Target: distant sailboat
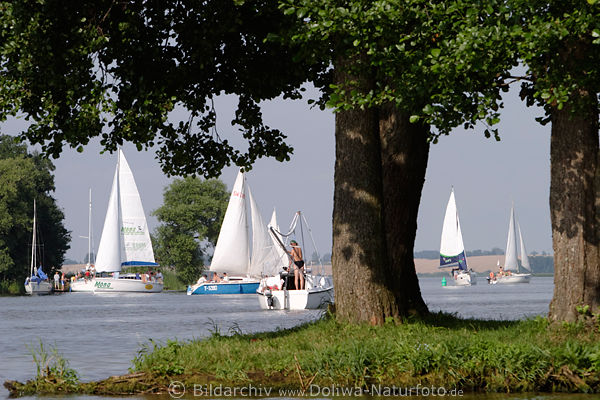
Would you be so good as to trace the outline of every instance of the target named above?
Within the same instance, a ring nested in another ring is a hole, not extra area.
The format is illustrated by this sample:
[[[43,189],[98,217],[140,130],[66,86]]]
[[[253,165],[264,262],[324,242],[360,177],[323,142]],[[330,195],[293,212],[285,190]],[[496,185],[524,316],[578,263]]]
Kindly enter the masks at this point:
[[[120,275],[123,266],[138,266],[157,267],[155,260],[145,215],[140,196],[133,175],[122,150],[119,148],[117,163],[103,229],[95,265],[96,273],[105,275],[112,273],[113,277],[96,277],[92,279],[94,293],[111,292],[135,292],[152,293],[161,292],[164,284],[153,280],[137,279],[136,274]],[[77,281],[72,290],[77,291]]]
[[[504,271],[503,274],[495,277],[497,283],[529,283],[532,274],[528,273],[531,270],[520,226],[516,221],[513,203],[510,216],[507,243],[505,255]],[[520,248],[517,248],[517,231],[518,232]],[[519,265],[518,254],[520,255],[521,262]],[[527,272],[522,272],[522,269],[526,270]]]
[[[37,237],[37,214],[36,203],[34,199],[33,225],[32,244],[31,261],[29,277],[26,278],[25,285],[26,293],[30,295],[45,295],[50,294],[53,290],[53,288],[49,281],[48,276],[43,271],[41,265],[37,268],[37,245],[36,241]]]
[[[462,236],[457,208],[453,188],[447,206],[443,224],[440,248],[440,268],[452,268],[452,282],[457,286],[468,286],[476,284],[476,273],[468,268],[467,261]]]

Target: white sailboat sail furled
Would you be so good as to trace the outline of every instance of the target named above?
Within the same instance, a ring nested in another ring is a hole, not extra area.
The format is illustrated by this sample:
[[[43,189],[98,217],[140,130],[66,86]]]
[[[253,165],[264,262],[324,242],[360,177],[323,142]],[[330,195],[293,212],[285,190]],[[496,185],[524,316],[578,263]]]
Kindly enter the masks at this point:
[[[261,277],[271,272],[276,262],[277,255],[271,241],[257,204],[246,181],[244,172],[239,171],[235,181],[215,248],[209,271],[213,272],[213,277],[219,276],[219,280],[214,279],[210,280],[201,277],[195,285],[188,286],[187,295],[201,294],[252,294],[256,292]],[[247,209],[249,203],[252,225],[252,245],[250,239]]]
[[[273,269],[268,275],[274,275],[283,270],[289,265],[289,256],[287,252],[284,247],[279,244],[284,242],[283,237],[279,234],[280,228],[277,221],[277,215],[276,210],[274,207],[270,222],[267,226],[272,244],[274,247],[277,254],[277,265]]]
[[[523,238],[521,232],[520,226],[516,220],[514,208],[514,203],[511,208],[507,241],[504,266],[502,270],[495,276],[490,276],[489,283],[529,283],[531,276],[529,272],[531,270]],[[519,248],[517,248],[517,232],[519,237]],[[519,265],[519,256],[520,255],[521,262]],[[522,269],[526,271],[522,273]]]
[[[450,281],[457,286],[468,286],[476,284],[476,273],[468,268],[458,213],[455,199],[454,190],[452,189],[447,206],[443,224],[440,248],[440,268],[452,268],[451,273],[452,278]]]
[[[37,214],[36,203],[34,199],[33,226],[31,260],[29,276],[25,280],[25,286],[26,294],[33,295],[46,295],[52,293],[53,289],[48,277],[43,271],[41,263],[38,269],[37,262]]]
[[[135,180],[122,150],[119,149],[117,163],[103,229],[96,260],[95,271],[100,275],[92,279],[94,292],[135,292],[152,293],[161,292],[164,284],[148,274],[120,274],[122,268],[128,266],[139,266],[153,268],[158,266],[155,260],[145,214]],[[77,291],[76,284],[72,290]]]
[[[323,275],[322,271],[317,275],[305,270],[304,275],[305,286],[302,290],[295,287],[294,265],[285,247],[284,239],[295,233],[296,227],[300,226],[302,232],[302,222],[306,225],[311,238],[312,244],[316,252],[316,246],[307,222],[300,211],[295,214],[288,233],[282,234],[277,228],[276,215],[274,211],[269,227],[272,241],[277,249],[277,273],[268,275],[263,278],[257,291],[259,299],[259,304],[262,309],[285,309],[294,310],[323,308],[334,302],[333,284],[331,278]],[[283,271],[284,267],[289,269]]]

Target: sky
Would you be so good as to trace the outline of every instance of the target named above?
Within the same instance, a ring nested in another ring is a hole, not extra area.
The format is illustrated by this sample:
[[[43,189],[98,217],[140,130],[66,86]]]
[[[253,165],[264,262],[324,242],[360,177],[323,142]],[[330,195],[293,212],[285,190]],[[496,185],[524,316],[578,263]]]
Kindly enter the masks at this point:
[[[499,126],[501,142],[484,138],[482,130],[457,129],[431,146],[429,161],[419,212],[415,251],[439,249],[442,223],[451,188],[454,187],[465,247],[469,250],[490,250],[495,247],[505,249],[510,208],[513,201],[517,219],[520,223],[527,250],[552,253],[549,205],[550,159],[550,126],[542,127],[533,119],[542,114],[540,109],[525,107],[514,90],[506,95],[502,121]],[[289,162],[280,163],[273,159],[259,159],[246,178],[265,220],[269,220],[273,209],[276,208],[281,229],[287,227],[296,211],[301,210],[306,219],[320,255],[331,252],[335,147],[334,138],[334,117],[331,112],[312,109],[303,101],[286,101],[279,99],[263,104],[266,123],[282,130],[295,150]],[[116,154],[100,154],[99,140],[92,140],[82,153],[66,148],[59,159],[54,160],[56,192],[54,196],[65,214],[65,224],[72,237],[71,247],[65,258],[82,261],[87,253],[88,243],[86,238],[88,230],[89,189],[92,188],[92,248],[98,249],[116,161]],[[161,206],[164,188],[174,179],[163,174],[153,151],[138,152],[132,144],[124,144],[123,151],[134,174],[151,232],[159,223],[150,213]],[[220,137],[236,142],[237,131],[229,123],[236,100],[231,95],[216,98]],[[220,178],[231,189],[238,171],[237,167],[226,167]],[[11,133],[23,126],[23,122],[12,120],[2,125],[2,133]]]

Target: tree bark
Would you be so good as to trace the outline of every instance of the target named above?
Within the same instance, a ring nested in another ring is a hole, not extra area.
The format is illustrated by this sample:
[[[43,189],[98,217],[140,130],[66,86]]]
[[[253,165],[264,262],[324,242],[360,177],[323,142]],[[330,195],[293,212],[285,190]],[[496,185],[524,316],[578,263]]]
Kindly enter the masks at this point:
[[[574,114],[566,107],[562,110],[554,109],[552,113],[551,148],[551,175],[550,204],[553,238],[554,260],[554,294],[550,306],[549,318],[553,321],[576,321],[579,316],[576,306],[590,305],[590,312],[600,312],[600,256],[599,252],[600,226],[599,218],[600,212],[598,178],[599,171],[598,106],[595,93],[587,96],[583,95],[580,100],[587,102],[585,106]]]
[[[382,183],[377,113],[374,109],[341,111],[336,114],[336,151],[333,223],[333,238],[332,263],[335,292],[336,314],[338,318],[352,322],[369,322],[373,324],[382,324],[387,316],[398,317],[398,309],[394,295],[386,284],[385,267],[387,260],[387,250],[382,219],[383,206],[382,201]]]
[[[429,149],[429,126],[419,123],[410,123],[408,114],[399,112],[392,104],[382,106],[379,126],[381,142],[384,216],[384,225],[388,254],[388,261],[386,274],[402,315],[427,314],[427,307],[422,298],[414,262],[414,245],[417,228],[417,219],[422,190],[425,180]]]
[[[424,313],[428,310],[421,296],[414,265],[413,254],[417,213],[426,168],[428,147],[425,132],[408,129],[408,121],[391,106],[386,107],[345,110],[336,113],[336,152],[333,227],[332,264],[337,318],[355,323],[366,322],[376,325],[384,323],[389,316],[398,321],[407,314]],[[336,81],[341,84],[350,78],[336,67]],[[372,81],[362,76],[362,84],[368,86]]]

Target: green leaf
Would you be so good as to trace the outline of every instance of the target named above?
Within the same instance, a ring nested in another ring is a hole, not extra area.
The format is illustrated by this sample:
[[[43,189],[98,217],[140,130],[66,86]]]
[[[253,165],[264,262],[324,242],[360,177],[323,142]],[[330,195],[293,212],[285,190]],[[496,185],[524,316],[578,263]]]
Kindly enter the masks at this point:
[[[417,115],[411,115],[409,119],[410,123],[415,123],[419,120],[419,116]]]
[[[440,55],[441,51],[441,49],[437,48],[435,48],[431,50],[431,55],[436,58]]]

